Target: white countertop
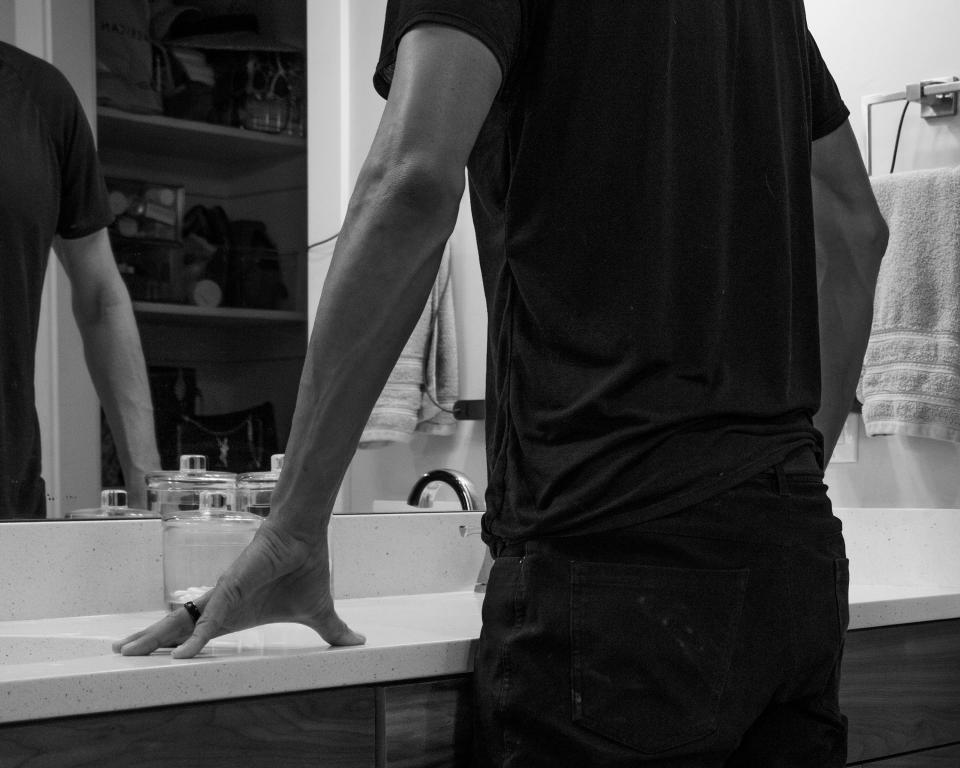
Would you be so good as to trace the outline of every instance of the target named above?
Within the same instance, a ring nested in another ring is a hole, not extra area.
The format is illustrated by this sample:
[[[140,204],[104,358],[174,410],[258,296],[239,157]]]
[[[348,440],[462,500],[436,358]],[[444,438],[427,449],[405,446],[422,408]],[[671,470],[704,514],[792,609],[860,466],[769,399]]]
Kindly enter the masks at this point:
[[[110,643],[160,618],[163,612],[153,612],[0,622],[0,723],[4,723],[220,699],[467,673],[471,669],[475,641],[479,634],[482,596],[469,591],[338,600],[338,612],[350,625],[367,636],[366,646],[330,649],[313,631],[299,625],[275,624],[215,639],[195,660],[172,660],[167,650],[147,657],[122,657],[111,653]],[[864,587],[851,587],[851,629],[960,617],[960,589],[916,586]]]
[[[331,648],[309,628],[294,624],[272,624],[215,639],[193,660],[173,660],[168,649],[145,657],[122,657],[111,652],[111,643],[163,617],[160,612],[0,622],[0,723],[201,701],[420,678],[468,672],[472,668],[473,646],[479,634],[481,596],[469,591],[423,595],[367,598],[337,601],[338,614],[368,638],[364,646]]]
[[[852,630],[899,624],[904,624],[956,618],[960,618],[960,586],[920,585],[863,585],[851,584],[849,593],[850,607],[850,629]]]

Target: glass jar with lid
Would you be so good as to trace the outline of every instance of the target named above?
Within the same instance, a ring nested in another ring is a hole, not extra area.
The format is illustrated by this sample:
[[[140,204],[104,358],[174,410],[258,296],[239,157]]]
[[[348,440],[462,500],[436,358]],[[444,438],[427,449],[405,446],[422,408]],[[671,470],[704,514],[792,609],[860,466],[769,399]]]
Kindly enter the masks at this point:
[[[200,502],[199,493],[204,490],[216,491],[225,495],[227,509],[235,509],[236,474],[231,472],[207,471],[207,457],[203,455],[185,454],[180,457],[180,469],[173,471],[161,471],[147,474],[146,479],[148,509],[164,517],[177,512],[195,510],[199,509]]]
[[[108,519],[136,519],[155,518],[160,517],[158,513],[142,509],[127,507],[127,491],[121,487],[101,490],[101,507],[78,509],[70,511],[66,514],[66,518],[77,520]]]
[[[270,471],[241,473],[237,478],[237,507],[241,511],[265,517],[270,513],[272,495],[283,465],[284,454],[272,454],[271,459],[271,467]]]
[[[173,609],[189,600],[195,600],[214,587],[221,576],[252,540],[262,520],[259,516],[231,509],[228,502],[232,497],[223,491],[206,489],[198,492],[198,505],[196,509],[167,509],[163,515],[163,565],[165,600]]]

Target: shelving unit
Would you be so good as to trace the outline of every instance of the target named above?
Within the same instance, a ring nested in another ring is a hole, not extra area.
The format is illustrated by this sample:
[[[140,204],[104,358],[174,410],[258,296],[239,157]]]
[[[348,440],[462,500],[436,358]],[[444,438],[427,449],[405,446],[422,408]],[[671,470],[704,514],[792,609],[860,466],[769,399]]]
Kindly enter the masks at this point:
[[[151,158],[161,157],[165,162],[178,159],[192,163],[214,164],[221,167],[221,173],[226,176],[248,172],[268,164],[302,156],[306,153],[306,139],[287,135],[265,133],[201,122],[181,120],[162,116],[133,114],[106,107],[98,107],[98,131],[101,149],[106,161],[120,152]]]
[[[241,326],[271,324],[304,324],[306,319],[304,312],[296,311],[225,307],[201,307],[192,305],[154,302],[134,301],[133,306],[136,316],[144,322],[167,323],[178,323],[186,325],[195,325],[201,321],[205,324],[224,326]]]
[[[238,411],[268,401],[273,404],[281,447],[289,431],[307,340],[306,252],[307,236],[307,141],[301,136],[260,131],[158,115],[143,115],[98,105],[96,112],[98,148],[105,176],[182,187],[185,195],[184,212],[197,205],[222,208],[230,221],[262,221],[281,259],[281,278],[289,296],[275,309],[134,301],[134,311],[148,366],[189,368],[195,370],[197,384],[203,395],[202,414]],[[261,27],[276,31],[279,24],[287,36],[298,34],[296,15],[305,12],[303,0],[271,0],[256,4]]]

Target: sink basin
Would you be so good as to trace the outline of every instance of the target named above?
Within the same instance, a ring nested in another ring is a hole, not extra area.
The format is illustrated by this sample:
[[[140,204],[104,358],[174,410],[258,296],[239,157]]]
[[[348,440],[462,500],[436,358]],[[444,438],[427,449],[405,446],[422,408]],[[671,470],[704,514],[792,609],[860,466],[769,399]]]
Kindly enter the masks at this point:
[[[55,662],[87,657],[112,654],[111,640],[105,638],[69,637],[16,636],[0,636],[0,665],[8,665]]]

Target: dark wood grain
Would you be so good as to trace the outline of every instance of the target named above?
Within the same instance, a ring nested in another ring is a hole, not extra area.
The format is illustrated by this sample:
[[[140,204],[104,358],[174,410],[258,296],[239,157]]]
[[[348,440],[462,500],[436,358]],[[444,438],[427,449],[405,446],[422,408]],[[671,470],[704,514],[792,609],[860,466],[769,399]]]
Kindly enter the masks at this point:
[[[851,721],[848,758],[850,763],[960,742],[960,619],[852,631],[848,635],[844,657],[841,690],[841,707]]]
[[[348,688],[119,712],[0,726],[0,765],[4,768],[156,768],[236,768],[284,768],[288,766],[310,766],[314,768],[373,768],[375,761],[375,709],[373,688]]]
[[[389,768],[446,768],[470,765],[472,741],[472,705],[469,677],[462,676],[433,681],[387,686],[382,689],[382,713],[385,766]]]
[[[469,766],[472,746],[472,712],[469,676],[456,677],[377,687],[355,687],[56,719],[0,726],[0,767],[5,768],[191,768],[311,766],[315,768],[429,768]],[[847,638],[840,702],[850,721],[849,765],[872,760],[884,768],[957,768],[960,764],[960,619],[852,631]]]
[[[857,762],[852,765],[869,765],[878,768],[957,768],[960,764],[960,744],[944,747],[878,761],[872,761],[867,764]]]

